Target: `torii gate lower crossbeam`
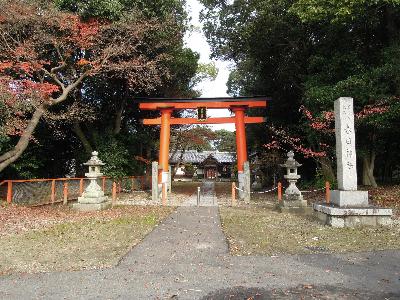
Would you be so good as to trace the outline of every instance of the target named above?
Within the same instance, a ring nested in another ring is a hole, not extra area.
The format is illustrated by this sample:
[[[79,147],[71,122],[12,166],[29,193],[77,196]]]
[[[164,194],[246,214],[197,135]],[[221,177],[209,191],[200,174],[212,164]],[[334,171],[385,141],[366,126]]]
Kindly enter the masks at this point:
[[[153,119],[144,119],[142,124],[149,125],[161,125],[160,134],[159,172],[158,177],[158,182],[163,188],[163,204],[166,205],[166,184],[168,179],[169,161],[170,126],[178,124],[210,124],[235,123],[236,133],[237,155],[237,164],[239,184],[239,188],[247,190],[244,185],[245,179],[243,178],[244,172],[244,166],[247,159],[247,151],[245,125],[247,123],[258,123],[265,122],[265,118],[261,117],[248,117],[244,115],[248,108],[265,108],[269,99],[265,97],[237,97],[233,98],[203,98],[181,99],[164,99],[156,98],[138,99],[140,109],[147,110],[159,110],[162,117]],[[233,111],[236,116],[225,118],[208,118],[204,119],[184,118],[173,118],[171,117],[174,110],[191,109],[197,109],[195,108],[229,109]],[[240,197],[250,196],[250,185],[247,193],[239,193]]]

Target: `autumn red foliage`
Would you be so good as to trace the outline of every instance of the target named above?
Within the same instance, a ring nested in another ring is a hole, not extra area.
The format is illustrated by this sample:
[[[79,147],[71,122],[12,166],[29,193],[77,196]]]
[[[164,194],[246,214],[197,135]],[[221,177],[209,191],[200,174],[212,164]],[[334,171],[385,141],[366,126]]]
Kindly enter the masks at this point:
[[[26,148],[40,119],[55,120],[63,117],[58,116],[50,118],[50,108],[66,101],[72,95],[72,91],[77,90],[88,76],[103,76],[120,78],[127,81],[128,88],[137,91],[150,91],[161,84],[163,79],[168,77],[168,69],[166,63],[169,58],[162,50],[174,43],[173,39],[157,39],[155,32],[162,33],[164,26],[152,20],[136,21],[115,24],[95,19],[83,20],[77,15],[59,11],[49,3],[44,6],[40,3],[21,1],[1,0],[0,23],[0,103],[4,105],[5,124],[1,124],[7,136],[20,136],[15,147],[0,155],[0,171],[16,160]],[[78,110],[83,108],[75,102],[63,110],[64,118],[74,121],[84,115]]]

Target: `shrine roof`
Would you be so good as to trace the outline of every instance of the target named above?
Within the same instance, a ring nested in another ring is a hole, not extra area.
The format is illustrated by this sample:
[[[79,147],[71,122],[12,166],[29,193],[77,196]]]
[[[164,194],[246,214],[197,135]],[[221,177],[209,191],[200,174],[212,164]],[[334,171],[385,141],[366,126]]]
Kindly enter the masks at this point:
[[[210,156],[214,158],[220,163],[234,163],[236,159],[236,152],[230,152],[208,151],[202,151],[200,152],[196,150],[188,150],[183,153],[182,163],[201,163],[205,160]],[[177,151],[173,154],[174,155],[170,154],[170,163],[178,163],[182,153],[182,151]]]

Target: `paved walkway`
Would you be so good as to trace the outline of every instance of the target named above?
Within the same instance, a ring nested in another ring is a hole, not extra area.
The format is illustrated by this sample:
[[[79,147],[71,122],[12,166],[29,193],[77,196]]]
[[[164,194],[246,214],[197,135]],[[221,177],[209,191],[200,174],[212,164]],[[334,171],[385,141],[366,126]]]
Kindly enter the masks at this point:
[[[215,191],[215,182],[213,181],[203,181],[201,186],[200,189],[200,197],[199,206],[217,206],[218,204]],[[197,196],[198,198],[197,191],[195,193],[188,198],[189,199],[180,205],[182,206],[197,206]]]
[[[313,299],[321,299],[323,295],[329,295],[335,299],[384,299],[398,299],[400,295],[400,251],[392,251],[335,255],[300,255],[276,257],[233,257],[228,254],[228,247],[222,232],[217,207],[181,207],[146,237],[142,243],[133,248],[117,266],[110,269],[12,276],[0,277],[0,299],[247,299],[250,292],[259,295],[255,299],[299,299],[301,294]],[[233,294],[240,294],[243,298],[229,298]]]

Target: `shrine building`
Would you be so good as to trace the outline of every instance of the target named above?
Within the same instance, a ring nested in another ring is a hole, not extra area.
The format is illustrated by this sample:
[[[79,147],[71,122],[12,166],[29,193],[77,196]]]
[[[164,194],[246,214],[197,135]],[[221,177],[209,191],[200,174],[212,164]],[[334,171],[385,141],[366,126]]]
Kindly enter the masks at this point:
[[[230,152],[208,151],[187,150],[185,152],[179,151],[174,152],[170,157],[170,164],[174,173],[175,171],[174,181],[186,181],[206,179],[209,180],[230,180],[235,177],[234,170],[234,166],[236,162],[236,152]]]

